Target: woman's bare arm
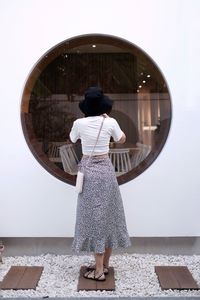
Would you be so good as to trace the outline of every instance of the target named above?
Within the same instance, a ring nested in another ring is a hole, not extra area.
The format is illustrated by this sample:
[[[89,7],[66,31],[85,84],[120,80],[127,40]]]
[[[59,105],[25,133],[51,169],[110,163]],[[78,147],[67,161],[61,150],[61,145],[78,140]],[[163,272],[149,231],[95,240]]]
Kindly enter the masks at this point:
[[[118,143],[122,144],[125,143],[126,139],[126,136],[123,132],[122,136],[119,141],[115,142]],[[105,113],[102,115],[106,118],[109,118],[109,116]]]
[[[119,141],[116,142],[122,144],[125,143],[126,139],[126,136],[123,132],[123,134]]]

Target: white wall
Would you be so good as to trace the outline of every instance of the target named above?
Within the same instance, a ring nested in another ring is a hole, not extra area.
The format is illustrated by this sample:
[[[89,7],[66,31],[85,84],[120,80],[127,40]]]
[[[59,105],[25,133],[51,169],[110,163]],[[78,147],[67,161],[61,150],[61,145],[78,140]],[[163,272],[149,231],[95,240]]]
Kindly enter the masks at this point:
[[[200,93],[199,82],[200,25],[199,18],[200,2],[193,0],[125,0],[121,1],[111,0],[70,0],[0,0],[0,24],[1,54],[0,58],[1,106],[0,131],[1,141],[0,154],[1,160],[0,185],[0,236],[9,237],[37,237],[41,236],[58,237],[68,237],[73,236],[75,220],[76,196],[73,187],[58,180],[44,170],[34,158],[25,142],[20,121],[20,109],[21,95],[25,81],[32,67],[44,53],[59,42],[77,35],[92,33],[99,33],[119,36],[132,42],[147,52],[158,65],[163,73],[168,83],[171,94],[173,110],[173,117],[171,130],[166,144],[162,152],[152,166],[136,179],[121,186],[128,228],[130,236],[200,236],[199,210],[200,212],[199,195],[200,162],[199,153],[200,142],[199,133]]]

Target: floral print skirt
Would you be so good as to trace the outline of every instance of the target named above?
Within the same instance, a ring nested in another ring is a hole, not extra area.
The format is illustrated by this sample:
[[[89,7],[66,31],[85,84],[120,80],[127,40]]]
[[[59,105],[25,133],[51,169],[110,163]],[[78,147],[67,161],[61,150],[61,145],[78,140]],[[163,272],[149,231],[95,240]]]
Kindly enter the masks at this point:
[[[74,239],[72,245],[72,252],[78,252],[82,251],[87,252],[104,253],[105,248],[113,248],[113,249],[121,247],[125,248],[131,245],[131,242],[128,234],[122,200],[119,188],[114,169],[109,157],[100,157],[96,156],[92,157],[83,157],[78,168],[84,172],[83,192],[78,195],[76,215],[76,221]]]

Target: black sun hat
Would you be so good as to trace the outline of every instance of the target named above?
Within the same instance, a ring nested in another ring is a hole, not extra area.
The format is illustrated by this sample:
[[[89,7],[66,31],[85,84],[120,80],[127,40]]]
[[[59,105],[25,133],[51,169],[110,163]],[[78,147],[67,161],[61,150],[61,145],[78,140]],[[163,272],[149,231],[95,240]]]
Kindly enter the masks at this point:
[[[110,113],[112,109],[112,107],[113,101],[108,97],[104,95],[102,89],[98,87],[89,87],[85,92],[85,97],[81,102],[80,100],[79,106],[80,110],[84,113],[86,117],[89,116],[96,116],[100,115],[104,113]]]

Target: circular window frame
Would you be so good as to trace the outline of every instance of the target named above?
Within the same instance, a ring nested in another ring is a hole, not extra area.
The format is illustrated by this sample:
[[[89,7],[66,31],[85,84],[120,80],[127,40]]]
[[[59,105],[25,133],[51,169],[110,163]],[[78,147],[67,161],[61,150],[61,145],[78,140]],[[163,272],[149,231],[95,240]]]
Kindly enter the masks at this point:
[[[62,181],[71,185],[75,185],[76,179],[76,175],[72,175],[63,171],[51,161],[49,159],[42,149],[41,143],[38,140],[34,133],[34,132],[31,120],[27,118],[26,113],[28,113],[30,97],[33,88],[38,78],[44,69],[56,58],[68,50],[86,44],[95,44],[100,43],[124,48],[137,56],[137,53],[143,54],[145,58],[149,60],[157,70],[165,83],[169,98],[170,105],[169,112],[170,117],[169,117],[164,136],[161,136],[162,141],[157,144],[156,148],[151,150],[147,157],[131,170],[123,175],[117,177],[119,185],[123,184],[134,179],[140,175],[146,170],[147,170],[160,154],[167,140],[171,126],[172,114],[172,107],[171,94],[166,80],[160,69],[152,58],[143,50],[131,42],[115,36],[102,34],[86,34],[69,38],[54,46],[43,55],[41,56],[32,69],[25,84],[22,95],[21,106],[21,121],[23,133],[28,146],[34,156],[41,166],[49,172],[53,176]]]

